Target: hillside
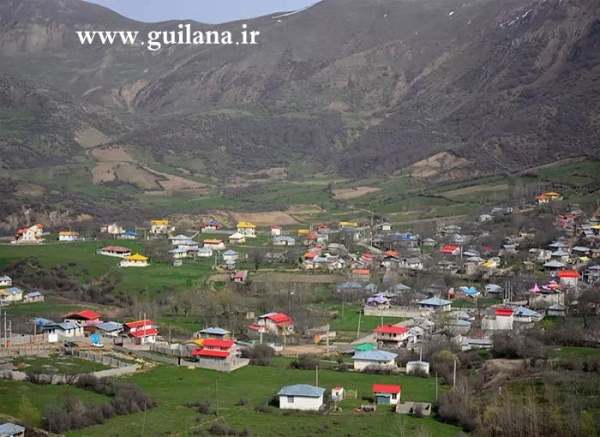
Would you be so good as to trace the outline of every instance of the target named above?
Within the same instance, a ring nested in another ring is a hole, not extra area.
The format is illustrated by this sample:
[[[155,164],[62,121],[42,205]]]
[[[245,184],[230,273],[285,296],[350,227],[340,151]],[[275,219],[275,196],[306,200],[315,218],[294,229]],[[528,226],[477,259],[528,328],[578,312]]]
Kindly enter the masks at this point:
[[[154,52],[141,46],[103,45],[82,46],[76,39],[75,30],[176,30],[176,23],[145,24],[131,21],[104,8],[77,0],[4,0],[0,6],[0,72],[4,82],[16,80],[34,95],[52,94],[62,110],[38,115],[34,132],[17,127],[33,116],[29,106],[13,99],[3,104],[3,117],[12,120],[0,143],[2,165],[9,168],[49,166],[83,154],[90,160],[78,182],[89,185],[124,182],[137,190],[164,190],[160,175],[148,173],[148,165],[160,165],[166,172],[197,183],[200,177],[231,181],[247,178],[249,173],[268,172],[300,165],[308,171],[355,178],[394,172],[436,155],[453,164],[448,174],[443,170],[427,173],[430,179],[460,179],[498,172],[512,172],[569,157],[598,156],[598,108],[600,56],[597,49],[600,38],[599,5],[593,0],[400,0],[325,0],[297,14],[267,16],[247,21],[248,29],[261,31],[259,45],[240,47],[222,45],[170,46]],[[137,177],[119,175],[110,164],[107,178],[97,177],[106,153],[85,152],[84,148],[103,144],[122,151],[118,161],[136,167]],[[193,28],[237,31],[242,23],[211,26],[191,22]],[[84,142],[74,140],[74,133],[92,132]],[[48,131],[45,141],[29,139]],[[32,149],[43,153],[44,159],[34,159]],[[15,146],[27,142],[28,149]]]

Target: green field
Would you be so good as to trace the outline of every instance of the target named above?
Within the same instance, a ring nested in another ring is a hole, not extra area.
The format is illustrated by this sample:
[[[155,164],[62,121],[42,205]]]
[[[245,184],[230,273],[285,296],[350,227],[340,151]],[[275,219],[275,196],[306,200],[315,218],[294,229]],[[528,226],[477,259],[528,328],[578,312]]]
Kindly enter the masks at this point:
[[[158,401],[159,407],[140,414],[114,418],[105,424],[67,434],[73,436],[121,436],[142,435],[142,428],[150,435],[192,435],[193,430],[209,428],[216,419],[215,415],[201,415],[191,408],[184,407],[185,403],[209,402],[214,410],[218,407],[220,417],[230,426],[240,430],[248,428],[253,436],[304,436],[327,432],[343,435],[398,436],[402,427],[409,435],[420,427],[427,429],[432,436],[455,436],[457,428],[437,422],[432,418],[397,417],[392,415],[389,408],[382,407],[375,413],[354,413],[353,408],[369,401],[361,399],[370,397],[372,383],[393,383],[402,385],[402,398],[406,400],[434,401],[435,397],[435,380],[401,376],[382,376],[358,374],[349,372],[319,371],[319,385],[328,389],[340,385],[349,390],[358,390],[358,399],[340,402],[341,413],[326,415],[310,413],[284,413],[272,407],[269,413],[256,412],[253,408],[267,402],[282,386],[300,383],[315,384],[316,372],[272,367],[247,366],[228,375],[205,370],[161,366],[153,370],[124,379],[133,382]],[[247,401],[246,405],[236,406],[240,399]]]
[[[98,362],[91,361],[63,355],[55,354],[47,357],[29,356],[24,356],[16,358],[11,363],[22,371],[27,372],[36,372],[50,374],[66,374],[71,375],[76,374],[94,372],[112,368]]]

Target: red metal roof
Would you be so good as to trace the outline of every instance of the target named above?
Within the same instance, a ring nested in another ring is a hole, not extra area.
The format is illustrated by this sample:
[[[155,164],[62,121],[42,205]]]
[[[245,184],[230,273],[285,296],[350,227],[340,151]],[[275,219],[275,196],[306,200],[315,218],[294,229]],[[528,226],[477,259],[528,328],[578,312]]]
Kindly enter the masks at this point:
[[[64,316],[64,318],[80,318],[84,319],[89,320],[99,319],[101,317],[100,314],[90,310],[85,310],[83,311],[70,313]]]
[[[380,326],[374,329],[373,330],[374,333],[391,333],[400,334],[408,332],[409,330],[408,328],[400,326],[386,325],[382,326]]]
[[[223,340],[208,338],[203,340],[202,346],[205,347],[213,347],[226,348],[228,349],[235,344],[235,342],[231,340]]]
[[[397,251],[393,250],[389,250],[385,252],[385,255],[395,257],[397,257],[401,254]]]
[[[134,328],[154,325],[154,321],[148,319],[147,320],[143,320],[125,323],[124,325],[129,328]]]
[[[382,393],[397,394],[401,392],[401,386],[399,385],[374,384],[373,384],[372,388],[374,393]]]
[[[497,308],[495,311],[495,315],[498,316],[512,316],[514,312],[512,309],[508,308]]]
[[[230,355],[229,351],[214,350],[202,349],[195,349],[191,352],[192,356],[205,356],[209,357],[226,358]]]
[[[154,335],[158,334],[158,329],[154,328],[151,328],[147,329],[138,330],[128,333],[131,335],[137,338],[147,336]]]
[[[318,256],[316,255],[318,254],[314,253],[307,252],[306,254],[305,252],[304,258],[314,258]]]
[[[560,270],[562,271],[558,271],[557,273],[560,278],[580,278],[580,275],[577,271],[573,270]]]
[[[351,273],[354,275],[370,275],[370,271],[367,269],[353,269]]]
[[[250,324],[248,328],[255,331],[260,331],[261,329],[261,327],[260,326],[255,324]]]
[[[440,252],[448,254],[452,254],[454,252],[459,249],[459,246],[453,245],[445,245],[447,246],[443,246],[440,250]]]
[[[283,313],[278,313],[270,315],[264,317],[269,319],[278,324],[281,323],[287,323],[292,324],[293,322],[291,318],[287,315]]]

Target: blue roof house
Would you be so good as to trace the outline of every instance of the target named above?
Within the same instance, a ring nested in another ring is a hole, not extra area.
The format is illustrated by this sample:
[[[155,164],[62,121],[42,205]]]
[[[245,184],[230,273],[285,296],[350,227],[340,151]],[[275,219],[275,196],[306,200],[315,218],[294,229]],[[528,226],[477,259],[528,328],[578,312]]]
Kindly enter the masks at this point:
[[[374,349],[376,350],[358,351],[353,355],[354,365],[354,369],[357,371],[361,371],[368,367],[385,367],[396,368],[397,366],[395,360],[398,355],[395,353]]]
[[[278,393],[280,409],[287,409],[309,411],[319,411],[323,404],[323,397],[326,389],[306,384],[296,384],[298,385],[284,386]]]

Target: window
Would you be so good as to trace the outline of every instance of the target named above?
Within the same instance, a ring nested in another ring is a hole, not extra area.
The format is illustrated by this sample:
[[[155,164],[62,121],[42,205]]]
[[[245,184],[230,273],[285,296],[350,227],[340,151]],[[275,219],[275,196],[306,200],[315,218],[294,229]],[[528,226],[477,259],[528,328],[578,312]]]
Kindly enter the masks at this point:
[[[391,395],[391,399],[394,400],[398,399],[397,398],[397,393],[396,395],[395,393]]]
[[[290,403],[294,403],[294,396],[287,396],[287,402]]]

